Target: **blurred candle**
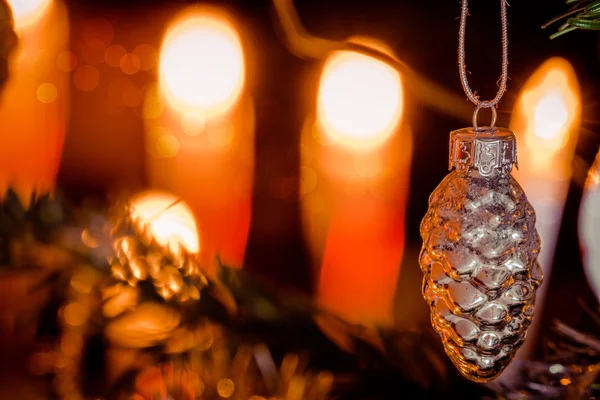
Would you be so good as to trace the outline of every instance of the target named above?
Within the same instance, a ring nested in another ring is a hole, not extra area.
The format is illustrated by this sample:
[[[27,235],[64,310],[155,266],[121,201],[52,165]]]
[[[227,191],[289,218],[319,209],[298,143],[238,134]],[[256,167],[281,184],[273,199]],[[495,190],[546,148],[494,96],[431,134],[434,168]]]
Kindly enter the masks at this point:
[[[315,119],[308,119],[303,135],[301,179],[302,206],[305,231],[314,260],[320,267],[318,297],[323,306],[353,321],[369,324],[374,323],[387,325],[393,323],[393,303],[404,243],[405,208],[408,189],[411,137],[406,123],[402,127],[403,96],[400,74],[387,64],[368,56],[353,52],[336,52],[327,60],[321,74]]]
[[[218,253],[224,262],[234,265],[242,265],[250,222],[253,169],[254,114],[252,101],[245,89],[245,61],[241,40],[232,20],[221,11],[213,9],[193,8],[184,13],[171,24],[164,38],[160,55],[159,84],[147,92],[144,108],[149,175],[152,185],[170,190],[185,199],[193,209],[204,237],[202,254],[210,259]]]
[[[31,191],[45,192],[53,190],[65,134],[68,99],[68,74],[60,70],[60,58],[68,49],[68,18],[64,4],[58,0],[8,0],[12,11],[19,42],[9,61],[9,78],[1,94],[0,109],[0,191],[12,184],[27,201]]]
[[[519,170],[514,172],[515,178],[520,182],[536,211],[537,222],[536,226],[542,240],[542,247],[539,259],[545,275],[545,283],[539,290],[536,301],[538,309],[537,315],[541,315],[541,308],[544,303],[564,207],[572,174],[571,167],[580,121],[581,105],[579,87],[576,75],[568,61],[560,58],[551,58],[542,64],[529,79],[525,85],[513,112],[511,128],[517,136],[519,143]],[[529,340],[522,348],[521,357],[526,356],[535,340]],[[539,318],[533,322],[529,336],[536,337]]]

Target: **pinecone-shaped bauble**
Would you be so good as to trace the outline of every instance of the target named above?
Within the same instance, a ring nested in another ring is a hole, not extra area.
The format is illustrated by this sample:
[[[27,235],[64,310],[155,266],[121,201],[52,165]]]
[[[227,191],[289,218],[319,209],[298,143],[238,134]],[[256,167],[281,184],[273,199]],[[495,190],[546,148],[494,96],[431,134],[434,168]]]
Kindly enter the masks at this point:
[[[110,258],[110,262],[113,276],[125,284],[134,287],[141,281],[147,281],[151,283],[158,294],[166,301],[173,299],[182,302],[199,299],[202,288],[207,285],[207,279],[194,255],[189,253],[182,245],[168,246],[159,243],[153,233],[149,222],[144,220],[128,207],[124,207],[112,217],[113,225],[110,234],[115,256]]]
[[[534,315],[535,293],[542,280],[542,271],[537,259],[540,248],[540,241],[535,226],[535,213],[519,184],[510,174],[516,159],[516,144],[514,134],[508,130],[497,128],[490,132],[477,132],[471,128],[451,132],[450,168],[456,167],[431,194],[428,211],[421,224],[421,233],[424,243],[420,258],[420,265],[424,274],[423,294],[431,309],[431,323],[441,337],[447,354],[462,374],[472,380],[482,382],[496,378],[510,362],[525,339],[527,329]]]
[[[600,151],[588,173],[588,176],[585,183],[584,191],[579,213],[579,237],[582,249],[583,257],[584,270],[589,284],[597,298],[600,302],[600,249],[598,246],[598,239],[600,236]]]

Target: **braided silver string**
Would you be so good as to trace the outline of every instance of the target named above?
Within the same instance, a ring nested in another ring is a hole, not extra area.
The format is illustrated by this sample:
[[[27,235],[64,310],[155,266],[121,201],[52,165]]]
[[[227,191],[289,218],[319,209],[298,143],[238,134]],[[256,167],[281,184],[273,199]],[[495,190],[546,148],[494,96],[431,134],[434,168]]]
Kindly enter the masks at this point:
[[[470,101],[478,107],[477,111],[481,108],[490,108],[495,107],[502,97],[506,89],[508,74],[508,33],[507,10],[507,0],[500,0],[501,8],[502,40],[502,72],[500,80],[499,89],[494,100],[483,101],[471,90],[468,81],[465,59],[465,46],[466,24],[468,13],[468,0],[462,0],[462,6],[459,35],[459,57],[458,55],[459,71],[462,85],[465,92]]]

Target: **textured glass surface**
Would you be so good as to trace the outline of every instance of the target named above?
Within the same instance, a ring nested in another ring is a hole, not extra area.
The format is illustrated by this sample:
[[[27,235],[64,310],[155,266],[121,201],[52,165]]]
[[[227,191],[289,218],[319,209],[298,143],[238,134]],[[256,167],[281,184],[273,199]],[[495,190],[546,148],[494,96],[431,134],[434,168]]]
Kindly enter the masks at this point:
[[[535,226],[535,213],[520,186],[510,174],[498,172],[484,178],[474,171],[464,175],[453,170],[430,196],[428,211],[421,224],[421,235],[424,242],[419,263],[424,274],[423,294],[431,309],[431,323],[441,337],[447,354],[463,375],[472,380],[482,382],[496,378],[512,359],[525,338],[534,313],[535,293],[542,280],[542,271],[537,259],[540,248],[540,241]]]
[[[589,283],[597,298],[600,302],[600,199],[600,151],[596,157],[595,161],[588,173],[588,177],[586,181],[579,216],[579,234],[583,252],[584,270]]]

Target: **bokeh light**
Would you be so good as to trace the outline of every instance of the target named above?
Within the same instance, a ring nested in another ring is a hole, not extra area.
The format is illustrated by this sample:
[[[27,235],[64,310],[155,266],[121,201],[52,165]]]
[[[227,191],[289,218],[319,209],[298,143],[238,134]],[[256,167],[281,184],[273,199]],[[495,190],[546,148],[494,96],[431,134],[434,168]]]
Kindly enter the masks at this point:
[[[24,28],[32,24],[45,14],[52,3],[52,0],[8,0],[8,3],[12,11],[16,29],[19,30]]]
[[[371,57],[354,52],[337,52],[329,58],[322,73],[319,90],[317,114],[320,125],[326,135],[336,142],[355,150],[368,150],[378,147],[389,139],[398,125],[401,117],[403,104],[402,87],[399,73],[389,65]]]
[[[198,232],[193,213],[188,205],[173,194],[157,191],[149,191],[138,195],[131,201],[134,216],[149,224],[151,230],[154,236],[161,244],[169,246],[176,251],[180,245],[187,249],[190,253],[195,253],[199,252],[200,246]]]
[[[230,109],[239,97],[245,78],[243,51],[238,33],[224,18],[217,15],[195,15],[179,21],[168,32],[163,42],[160,58],[160,77],[161,87],[169,102],[180,111],[189,112],[200,112],[206,116],[210,116],[223,113]]]
[[[135,85],[129,79],[124,77],[120,77],[115,79],[110,82],[107,88],[108,92],[109,101],[118,106],[124,106],[124,91],[129,87]]]
[[[77,88],[83,91],[91,91],[95,89],[98,85],[100,80],[100,75],[98,69],[93,66],[88,65],[84,65],[77,68],[74,73],[73,76],[74,83]]]
[[[181,117],[181,123],[182,129],[184,133],[190,136],[197,136],[203,133],[205,129],[206,125],[206,119],[202,115],[198,114],[183,114]]]
[[[207,138],[209,142],[213,145],[212,149],[217,152],[222,152],[226,151],[230,149],[230,145],[233,143],[235,135],[235,127],[232,122],[227,119],[221,118],[211,124],[211,128],[207,132]]]
[[[577,132],[573,130],[580,118],[581,106],[579,96],[579,87],[575,71],[567,60],[560,58],[551,58],[541,65],[525,84],[511,121],[511,128],[519,137],[523,138],[528,152],[526,162],[531,162],[537,171],[541,173],[552,164],[556,164],[555,156],[561,155],[565,157],[571,152],[566,150],[567,145],[572,148]],[[565,159],[564,163],[572,163]]]
[[[122,71],[126,74],[131,75],[135,74],[140,71],[141,64],[141,60],[137,55],[133,54],[125,54],[120,61],[120,67]]]
[[[65,51],[60,54],[57,58],[57,66],[61,71],[66,72],[72,72],[77,66],[78,60],[76,55],[69,51]]]
[[[159,154],[157,146],[158,139],[165,135],[172,135],[172,132],[168,129],[161,126],[156,126],[147,130],[146,134],[145,145],[147,153],[154,158],[158,158],[163,157]]]
[[[142,90],[138,87],[132,84],[125,87],[122,94],[122,100],[124,105],[128,107],[137,107],[142,103],[143,99],[143,94]]]
[[[102,18],[98,18],[86,21],[82,31],[82,39],[87,45],[98,46],[98,42],[100,42],[103,48],[109,47],[114,37],[114,29],[111,22]],[[15,0],[20,1],[22,0]]]
[[[171,134],[165,134],[157,138],[156,143],[157,151],[159,156],[164,158],[168,158],[173,157],[177,155],[180,149],[180,143],[177,137]]]
[[[156,66],[158,62],[158,54],[156,50],[151,46],[147,44],[141,44],[135,48],[132,54],[138,57],[140,61],[140,69],[146,71],[150,70]]]
[[[232,396],[234,392],[235,388],[234,382],[230,379],[222,379],[218,382],[217,387],[217,391],[219,395],[223,398],[228,398]]]
[[[116,68],[120,67],[121,60],[127,53],[126,49],[120,45],[114,44],[106,48],[104,55],[104,59],[107,65]]]
[[[46,82],[38,86],[37,93],[37,97],[40,102],[48,104],[53,102],[56,100],[58,93],[56,86],[54,84]]]
[[[102,65],[105,61],[105,55],[106,47],[105,43],[101,40],[97,39],[93,39],[84,43],[81,49],[81,54],[83,59],[87,64],[94,65]]]
[[[569,77],[572,67],[566,62],[560,62],[556,59],[542,65],[538,71],[532,78],[523,94],[521,106],[527,112],[528,124],[527,130],[532,133],[526,137],[528,143],[533,142],[553,150],[558,150],[566,145],[569,139],[569,129],[577,115],[578,101],[577,96],[569,81]]]

